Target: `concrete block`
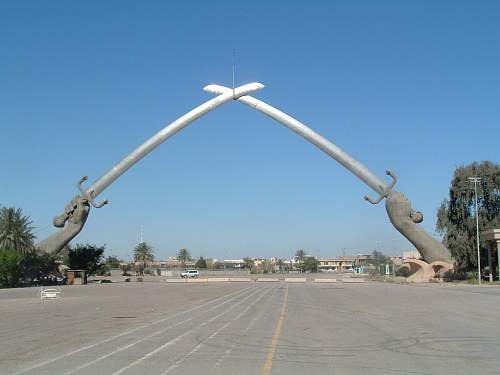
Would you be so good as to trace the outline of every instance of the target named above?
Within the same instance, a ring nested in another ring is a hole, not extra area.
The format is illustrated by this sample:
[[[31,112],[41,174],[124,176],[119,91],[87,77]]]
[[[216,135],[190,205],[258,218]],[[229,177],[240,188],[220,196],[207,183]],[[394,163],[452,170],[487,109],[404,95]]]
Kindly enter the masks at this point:
[[[189,278],[185,280],[189,283],[207,283],[208,281],[208,279],[204,278]]]
[[[250,282],[253,280],[250,278],[237,277],[235,278],[229,278],[229,281],[232,282]]]
[[[299,283],[303,283],[307,281],[307,278],[285,278],[284,281],[286,282]]]
[[[165,279],[165,282],[170,283],[184,283],[188,281],[185,279]]]
[[[228,282],[229,280],[229,278],[225,277],[215,277],[213,278],[207,278],[208,282]]]
[[[347,283],[364,283],[365,281],[365,279],[361,278],[342,278],[342,282]]]
[[[260,282],[279,282],[279,279],[277,278],[258,278],[257,281]]]
[[[334,278],[317,278],[319,279],[314,279],[314,282],[317,283],[335,283],[337,280]]]

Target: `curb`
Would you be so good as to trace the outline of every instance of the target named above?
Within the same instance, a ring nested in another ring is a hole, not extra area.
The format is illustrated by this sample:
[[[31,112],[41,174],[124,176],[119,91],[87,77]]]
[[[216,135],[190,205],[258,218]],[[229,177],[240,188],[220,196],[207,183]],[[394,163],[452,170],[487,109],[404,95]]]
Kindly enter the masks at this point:
[[[333,278],[323,278],[319,279],[314,279],[314,282],[317,283],[333,283],[337,282],[337,280]]]
[[[359,278],[342,278],[342,282],[345,283],[364,283],[365,281],[365,279]]]
[[[284,278],[285,283],[286,282],[297,283],[303,283],[307,281],[307,279],[305,278]]]

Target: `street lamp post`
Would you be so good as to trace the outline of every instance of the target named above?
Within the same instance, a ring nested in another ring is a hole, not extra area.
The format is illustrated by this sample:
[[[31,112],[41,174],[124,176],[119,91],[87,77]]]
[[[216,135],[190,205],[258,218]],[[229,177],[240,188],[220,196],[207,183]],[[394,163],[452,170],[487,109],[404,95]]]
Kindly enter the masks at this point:
[[[477,247],[477,251],[478,273],[478,282],[480,286],[481,284],[481,278],[480,257],[480,252],[479,233],[478,214],[477,193],[477,183],[481,181],[481,178],[477,177],[468,177],[469,181],[473,182],[474,184],[475,200],[475,205],[476,227],[476,231]]]

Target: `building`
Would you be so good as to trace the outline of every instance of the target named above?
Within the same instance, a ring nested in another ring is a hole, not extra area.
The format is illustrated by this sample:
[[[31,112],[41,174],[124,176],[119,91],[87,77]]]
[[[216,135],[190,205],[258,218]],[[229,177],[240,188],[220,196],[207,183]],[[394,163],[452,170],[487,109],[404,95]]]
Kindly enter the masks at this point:
[[[403,256],[391,256],[390,259],[393,264],[397,267],[402,265],[404,262],[404,260]]]
[[[243,259],[224,259],[223,261],[225,269],[226,268],[230,268],[239,269],[244,268],[245,263]]]
[[[421,259],[421,257],[420,253],[416,250],[409,250],[411,251],[407,251],[403,252],[403,259],[405,262],[409,259]]]
[[[171,269],[182,268],[182,263],[176,258],[178,257],[170,257],[166,260],[157,260],[151,263],[151,266],[157,268],[167,269]],[[192,260],[190,261],[186,261],[183,267],[190,268],[194,267],[195,263],[196,262]]]
[[[355,257],[349,256],[341,256],[343,257],[331,258],[318,258],[318,271],[328,272],[339,271],[337,272],[344,271],[350,271],[354,269]]]
[[[343,256],[332,258],[318,258],[318,270],[325,272],[348,272],[365,273],[372,261],[372,255],[359,255],[355,256]]]

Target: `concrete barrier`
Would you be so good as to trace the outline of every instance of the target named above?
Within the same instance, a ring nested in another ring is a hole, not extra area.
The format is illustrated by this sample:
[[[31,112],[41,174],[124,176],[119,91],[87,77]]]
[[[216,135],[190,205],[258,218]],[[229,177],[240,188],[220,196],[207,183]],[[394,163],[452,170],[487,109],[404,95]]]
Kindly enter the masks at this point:
[[[284,281],[286,282],[299,283],[303,283],[307,281],[307,279],[305,278],[285,278]]]
[[[253,280],[250,278],[237,277],[235,278],[229,278],[229,281],[232,282],[250,282]]]
[[[317,283],[335,283],[337,280],[334,278],[317,278],[319,279],[314,279],[314,282]]]
[[[165,279],[165,282],[170,283],[185,283],[188,281],[185,279]]]
[[[218,277],[216,278],[207,278],[208,282],[228,282],[229,280],[229,278],[225,277]]]
[[[342,278],[342,282],[347,283],[364,283],[365,281],[365,279],[361,278]]]
[[[186,279],[186,282],[189,283],[207,283],[208,281],[208,279],[204,278],[190,278]]]
[[[277,278],[257,278],[257,281],[260,282],[279,282],[279,279]]]

